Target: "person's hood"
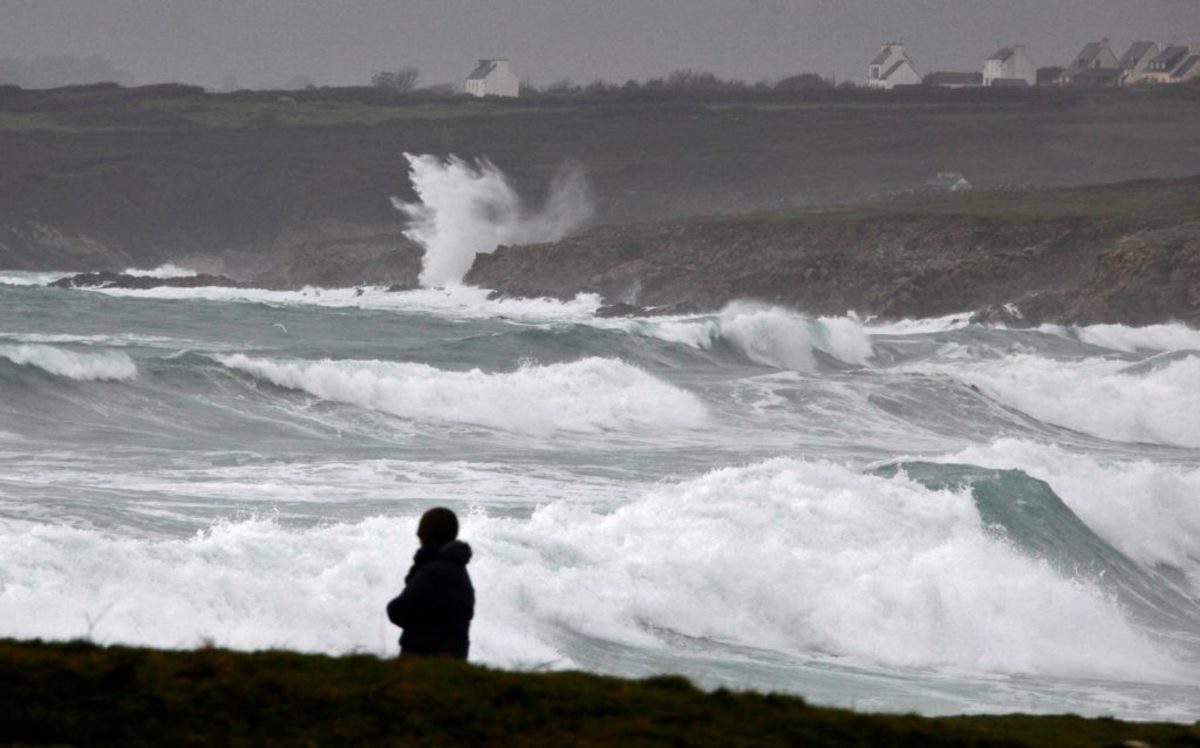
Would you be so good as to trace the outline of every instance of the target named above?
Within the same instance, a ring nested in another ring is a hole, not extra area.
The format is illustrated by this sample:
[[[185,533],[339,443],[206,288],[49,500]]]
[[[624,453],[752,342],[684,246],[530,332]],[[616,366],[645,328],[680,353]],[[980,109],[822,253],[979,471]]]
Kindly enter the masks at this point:
[[[449,542],[442,546],[438,552],[438,556],[447,559],[464,566],[468,564],[472,556],[472,551],[470,547],[467,543],[456,540]]]

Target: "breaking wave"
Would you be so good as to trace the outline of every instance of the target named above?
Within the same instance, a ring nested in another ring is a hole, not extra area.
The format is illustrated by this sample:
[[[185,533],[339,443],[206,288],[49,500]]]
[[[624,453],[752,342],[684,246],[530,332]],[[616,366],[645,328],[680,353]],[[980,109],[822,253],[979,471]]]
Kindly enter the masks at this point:
[[[710,349],[722,341],[729,343],[751,362],[764,366],[799,371],[811,371],[815,368],[814,350],[819,350],[847,364],[866,366],[873,352],[871,340],[859,321],[849,317],[824,317],[813,319],[786,309],[747,302],[734,302],[714,317],[696,317],[663,321],[641,320],[621,323],[626,329],[666,341],[684,344],[699,349]]]
[[[706,408],[696,396],[668,384],[635,367],[616,360],[590,358],[571,363],[523,366],[513,372],[449,371],[422,364],[356,360],[290,361],[278,362],[237,355],[217,357],[224,366],[245,372],[282,387],[304,391],[314,396],[415,420],[465,424],[535,436],[549,436],[559,431],[582,432],[700,428],[707,420]]]
[[[464,536],[478,551],[472,570],[484,615],[473,630],[473,656],[490,665],[571,664],[572,651],[555,633],[564,630],[649,650],[671,648],[671,636],[773,650],[799,656],[833,656],[893,666],[1082,677],[1178,678],[1179,667],[1125,618],[1120,607],[1097,584],[1065,575],[1043,560],[1025,555],[986,527],[969,490],[932,490],[906,477],[866,475],[829,463],[776,459],[749,467],[721,469],[682,483],[660,486],[607,513],[569,501],[538,507],[528,519],[493,517],[477,511],[464,518]],[[165,646],[192,646],[205,637],[236,648],[282,647],[333,652],[394,650],[392,631],[382,619],[383,602],[399,588],[411,534],[411,518],[378,518],[299,530],[261,519],[218,524],[190,538],[170,540],[122,539],[82,529],[0,523],[0,617],[5,635],[78,636],[103,613],[93,633],[101,641],[130,641]]]
[[[91,353],[77,353],[46,345],[23,344],[19,345],[0,345],[0,357],[19,365],[35,367],[54,375],[81,381],[112,380],[129,380],[137,377],[137,367],[129,356],[121,352]]]

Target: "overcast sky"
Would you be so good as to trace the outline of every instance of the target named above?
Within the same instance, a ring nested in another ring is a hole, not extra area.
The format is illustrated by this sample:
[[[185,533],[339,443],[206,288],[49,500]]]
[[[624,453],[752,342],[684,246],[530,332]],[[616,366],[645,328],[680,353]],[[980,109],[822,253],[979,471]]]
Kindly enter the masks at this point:
[[[881,42],[903,39],[920,72],[979,69],[982,59],[1002,45],[1024,42],[1037,65],[1063,65],[1089,40],[1110,36],[1118,55],[1135,39],[1200,42],[1200,0],[698,0],[0,0],[0,57],[49,55],[104,56],[135,75],[139,83],[178,81],[216,87],[231,73],[243,87],[278,86],[301,74],[321,84],[366,84],[373,72],[413,64],[421,69],[421,83],[460,82],[479,57],[509,57],[518,75],[540,86],[566,77],[579,82],[657,77],[679,68],[710,71],[724,77],[758,81],[809,71],[859,81]]]

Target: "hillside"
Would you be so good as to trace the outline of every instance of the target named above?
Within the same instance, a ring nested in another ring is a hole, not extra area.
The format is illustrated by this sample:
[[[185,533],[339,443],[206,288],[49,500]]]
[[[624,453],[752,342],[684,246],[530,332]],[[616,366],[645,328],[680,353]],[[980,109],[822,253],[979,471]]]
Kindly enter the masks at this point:
[[[1200,746],[1200,726],[1125,722],[1067,716],[980,716],[930,719],[913,716],[871,715],[810,706],[797,697],[698,690],[682,678],[666,676],[635,681],[578,673],[509,673],[451,661],[397,662],[366,656],[331,657],[283,652],[242,653],[220,650],[170,651],[0,640],[0,744],[199,744],[608,745],[869,746],[1117,746],[1134,739],[1151,746]]]
[[[478,257],[466,281],[512,295],[570,297],[581,291],[599,293],[609,302],[656,309],[625,309],[630,312],[710,311],[738,298],[788,305],[812,314],[844,314],[847,310],[890,318],[935,316],[975,311],[980,319],[1028,324],[1121,322],[1141,325],[1177,319],[1200,325],[1200,177],[1177,180],[1146,180],[1085,188],[1018,191],[982,191],[936,196],[908,195],[858,206],[596,228],[555,243],[503,248],[491,255]],[[1019,314],[1004,307],[1015,302]]]
[[[416,261],[389,196],[412,199],[403,152],[487,157],[512,178],[520,194],[536,203],[564,160],[581,163],[594,190],[598,225],[677,219],[685,216],[777,211],[867,200],[872,195],[913,189],[938,170],[961,170],[977,187],[1056,186],[1200,174],[1200,87],[1139,91],[916,91],[903,94],[856,91],[728,95],[698,92],[629,97],[616,95],[487,101],[453,98],[397,98],[369,88],[211,94],[190,87],[167,85],[128,89],[101,85],[44,91],[0,90],[0,268],[86,270],[184,261],[200,269],[250,277],[275,266],[280,284],[325,255],[354,257],[360,282],[396,281],[395,265]]]

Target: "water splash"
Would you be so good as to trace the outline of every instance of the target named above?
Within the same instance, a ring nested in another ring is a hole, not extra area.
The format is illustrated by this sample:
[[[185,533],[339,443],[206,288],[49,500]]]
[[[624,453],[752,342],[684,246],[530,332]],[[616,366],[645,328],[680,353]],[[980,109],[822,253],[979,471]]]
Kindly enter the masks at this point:
[[[593,214],[590,192],[581,168],[576,164],[565,164],[551,182],[546,202],[540,210],[531,211],[522,201],[507,176],[486,159],[464,160],[452,155],[443,160],[435,156],[404,154],[410,165],[410,178],[419,200],[411,204],[392,197],[393,205],[408,218],[409,226],[404,234],[425,249],[420,283],[427,287],[459,282],[470,268],[476,254],[493,252],[499,245],[515,245],[558,240],[587,220]]]

